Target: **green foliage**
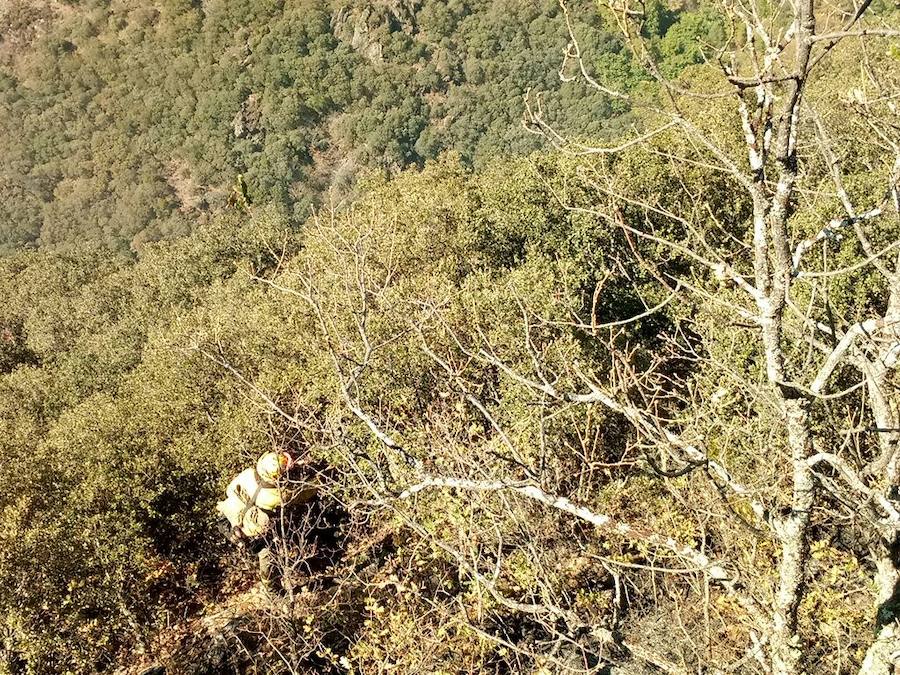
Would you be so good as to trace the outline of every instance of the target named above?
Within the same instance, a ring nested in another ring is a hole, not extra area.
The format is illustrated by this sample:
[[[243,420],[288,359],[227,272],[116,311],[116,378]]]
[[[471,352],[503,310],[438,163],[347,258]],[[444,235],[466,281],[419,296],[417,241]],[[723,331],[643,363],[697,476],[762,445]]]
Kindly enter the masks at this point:
[[[379,398],[385,416],[414,421],[423,405],[442,415],[447,402],[437,394],[442,378],[406,327],[412,301],[437,304],[449,300],[447,320],[466,335],[477,325],[516,362],[528,362],[514,330],[523,300],[548,320],[565,320],[570,311],[583,311],[606,258],[624,244],[600,217],[560,211],[551,197],[555,191],[585,205],[590,197],[572,183],[578,165],[559,156],[496,164],[483,175],[472,174],[451,157],[393,180],[369,179],[366,198],[327,221],[310,222],[301,240],[275,212],[254,210],[213,220],[190,236],[168,244],[147,244],[137,261],[97,247],[16,254],[0,262],[0,289],[8,300],[2,311],[0,442],[3,525],[0,543],[0,608],[12,623],[35,672],[89,672],[113,661],[119,649],[147,643],[162,610],[191,600],[180,580],[214,566],[222,546],[210,543],[211,504],[238,463],[264,449],[282,432],[241,383],[210,358],[224,360],[286,406],[317,418],[346,420],[326,342],[307,306],[251,280],[278,269],[277,283],[292,286],[301,272],[315,279],[323,308],[335,318],[333,339],[352,350],[356,288],[345,274],[359,250],[366,250],[365,268],[374,281],[390,269],[390,287],[368,325],[374,340],[388,340],[360,394]],[[497,418],[504,421],[534,414],[516,389],[500,389],[485,372],[485,385],[508,402]],[[475,411],[452,405],[459,433],[472,442],[491,443]],[[561,361],[583,350],[564,329],[540,333]],[[347,433],[342,443],[364,447],[372,443],[361,430]],[[414,442],[426,442],[428,430],[412,424],[403,431]],[[436,350],[450,347],[447,333],[433,332]],[[323,447],[317,450],[339,469],[345,461]],[[339,488],[354,496],[359,487],[351,483]]]
[[[332,604],[286,620],[246,616],[249,632],[268,630],[259,658],[280,647],[309,672],[370,672],[386,666],[404,672],[505,672],[558,665],[510,642],[535,643],[559,627],[537,626],[516,609],[552,601],[604,628],[612,613],[658,638],[653,620],[676,610],[688,634],[701,626],[733,664],[747,651],[729,630],[753,619],[712,584],[701,602],[684,564],[641,534],[660,531],[670,542],[741,561],[742,584],[762,599],[774,585],[775,537],[744,525],[752,510],[745,496],[724,497],[700,469],[662,482],[653,461],[678,469],[608,406],[555,399],[550,390],[578,393],[599,381],[620,401],[645,405],[686,439],[696,439],[774,514],[786,506],[781,410],[768,402],[757,325],[733,318],[747,298],[703,260],[726,261],[750,280],[750,203],[714,152],[743,167],[746,153],[733,97],[658,96],[647,72],[592,12],[572,15],[586,62],[604,83],[675,109],[711,140],[706,150],[672,128],[639,145],[626,143],[658,120],[555,74],[567,37],[557,3],[477,0],[365,3],[164,0],[152,6],[98,2],[48,7],[12,2],[3,17],[16,39],[0,58],[0,407],[0,640],[35,673],[104,671],[154,646],[170,615],[190,615],[225,589],[226,549],[211,531],[213,506],[233,472],[270,447],[289,447],[321,470],[322,497],[352,507],[338,537],[343,547]],[[827,633],[858,662],[872,599],[858,541],[815,542],[801,617],[803,634],[837,670],[845,657],[818,638]],[[714,93],[721,76],[703,62],[723,39],[723,18],[705,8],[679,11],[653,1],[645,6],[643,33],[660,68],[687,92]],[[396,498],[413,472],[374,438],[365,413],[434,474],[504,477],[544,489],[628,523],[633,531],[593,529],[508,492],[423,491],[410,501]],[[822,75],[808,101],[822,109],[854,203],[871,204],[892,169],[879,152],[858,144],[857,95],[846,96],[847,56],[834,52],[837,74]],[[576,157],[544,151],[519,126],[521,96],[528,86],[543,92],[548,123],[586,139],[614,135],[627,151]],[[884,283],[869,269],[826,277],[832,318],[841,327],[867,316],[886,301]],[[804,199],[792,206],[793,239],[811,236],[840,211],[827,186],[831,168],[812,158],[803,165]],[[818,442],[827,447],[829,424],[865,424],[851,405],[810,402]],[[859,260],[859,244],[848,237],[820,245],[824,272]],[[793,300],[814,306],[822,288],[798,276]],[[806,340],[785,347],[787,363],[816,361]],[[871,233],[877,250],[897,240],[896,221]],[[307,215],[327,190],[355,198]],[[807,336],[809,327],[790,314],[784,332]],[[870,60],[882,69],[896,57],[888,50]],[[714,629],[713,612],[739,617]],[[490,568],[492,591],[473,572]]]
[[[197,220],[223,208],[235,175],[244,174],[254,203],[276,203],[295,224],[305,220],[311,207],[331,185],[345,192],[360,168],[396,170],[453,149],[468,163],[480,167],[499,157],[536,150],[539,140],[521,128],[522,97],[527,89],[544,92],[548,121],[564,132],[588,136],[605,135],[627,123],[628,106],[575,82],[560,83],[555,73],[567,38],[556,2],[463,0],[451,4],[430,0],[412,5],[350,2],[337,9],[324,2],[208,3],[168,2],[156,7],[100,3],[65,6],[11,3],[4,16],[12,39],[0,58],[0,148],[5,164],[0,179],[0,254],[34,245],[61,247],[87,240],[122,250],[185,234]],[[577,7],[575,29],[600,77],[628,92],[647,79],[625,53],[621,41],[599,23],[590,7]],[[666,72],[674,72],[700,59],[696,39],[708,40],[715,21],[705,13],[678,14],[659,8],[660,19],[646,30],[660,34]]]
[[[0,318],[2,378],[0,500],[3,522],[0,544],[0,609],[18,626],[16,635],[34,672],[89,672],[106,667],[123,645],[141,646],[155,623],[160,604],[180,601],[179,583],[195,569],[211,568],[218,547],[209,543],[210,504],[239,453],[251,443],[257,452],[267,442],[258,418],[217,368],[193,355],[188,341],[177,342],[179,316],[224,285],[246,286],[247,270],[263,270],[272,262],[271,243],[287,244],[293,235],[264,213],[248,224],[231,217],[205,227],[188,241],[148,248],[138,264],[97,248],[62,254],[32,253],[9,257],[0,264],[0,284],[8,301]]]
[[[682,139],[664,134],[615,158],[575,159],[557,153],[490,161],[477,173],[453,153],[393,177],[368,173],[356,201],[294,227],[281,209],[258,206],[251,182],[236,185],[235,207],[173,242],[145,243],[135,258],[96,245],[21,252],[0,260],[0,265],[0,447],[0,611],[15,635],[16,650],[34,672],[94,672],[151,645],[168,612],[187,612],[219,591],[224,550],[211,531],[212,507],[233,471],[273,444],[295,448],[328,468],[328,494],[355,507],[365,527],[388,527],[395,544],[388,562],[372,557],[379,581],[363,588],[349,581],[340,608],[312,614],[300,630],[321,643],[305,666],[369,670],[389,657],[408,672],[469,672],[513,664],[507,651],[481,635],[501,624],[532,631],[515,612],[484,593],[458,559],[433,542],[463,540],[475,551],[495,551],[494,536],[512,548],[496,569],[496,587],[509,596],[529,599],[550,591],[602,623],[613,602],[608,579],[587,556],[634,568],[669,564],[653,546],[578,527],[552,509],[527,508],[491,495],[476,502],[451,493],[422,493],[404,519],[368,505],[373,483],[404,471],[349,411],[343,388],[350,364],[366,363],[349,394],[420,460],[439,473],[457,474],[467,466],[497,477],[541,470],[559,494],[685,545],[733,546],[747,533],[700,522],[653,475],[629,474],[636,438],[620,418],[599,406],[536,404],[534,392],[472,355],[487,345],[511,368],[538,378],[536,363],[559,390],[582,391],[586,376],[602,382],[618,372],[603,339],[627,351],[630,363],[662,369],[669,395],[697,397],[710,415],[676,405],[667,412],[742,481],[768,480],[781,445],[769,440],[777,415],[730,386],[723,372],[757,382],[764,364],[749,327],[732,323],[722,308],[741,299],[695,263],[686,246],[724,251],[748,237],[747,201],[735,198],[732,181],[702,162],[681,163]],[[803,612],[857,641],[864,612],[832,610],[826,584],[855,560],[850,554],[823,549],[830,557]],[[636,571],[630,613],[637,618],[659,610],[653,573]],[[717,492],[694,473],[667,483],[674,490],[685,489],[708,511],[724,508]],[[770,539],[762,539],[746,566],[754,583],[768,584],[774,553]],[[658,279],[683,279],[715,297],[715,304],[671,298]],[[715,368],[660,359],[671,339],[685,340]],[[869,300],[848,286],[837,295],[845,312],[860,311]],[[634,233],[631,224],[686,243],[680,250]],[[729,150],[733,141],[724,121],[703,121]],[[659,311],[608,331],[594,325],[626,320],[661,302]],[[698,204],[716,213],[716,224],[700,234],[690,225],[705,216]],[[816,207],[795,213],[797,228],[822,218]],[[871,189],[864,174],[848,181],[850,191]],[[266,402],[262,394],[303,424],[289,423]],[[489,405],[489,424],[465,392]],[[455,611],[468,617],[465,627],[443,619]],[[726,507],[743,515],[750,506],[737,499]],[[515,543],[538,541],[540,555]],[[416,649],[425,635],[436,647]],[[721,611],[741,611],[716,598]],[[778,509],[782,494],[765,496]]]
[[[721,15],[709,9],[697,12],[683,14],[667,29],[657,45],[661,58],[660,69],[666,76],[673,77],[689,66],[703,63],[706,56],[725,41],[725,28]]]

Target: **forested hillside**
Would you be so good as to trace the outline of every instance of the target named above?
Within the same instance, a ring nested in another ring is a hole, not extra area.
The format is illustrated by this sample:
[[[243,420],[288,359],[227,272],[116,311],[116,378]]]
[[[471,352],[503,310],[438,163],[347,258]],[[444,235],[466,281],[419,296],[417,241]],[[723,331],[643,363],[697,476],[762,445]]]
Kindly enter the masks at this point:
[[[560,4],[500,2],[16,2],[0,3],[0,191],[0,674],[402,673],[837,674],[891,675],[900,664],[900,395],[900,9],[887,3]],[[297,459],[287,489],[317,488],[316,499],[288,511],[269,547],[282,578],[277,593],[259,590],[254,560],[216,530],[216,505],[234,475],[273,449]]]
[[[70,4],[44,0],[11,0],[0,7],[0,153],[4,158],[0,183],[0,252],[28,245],[58,246],[92,240],[126,250],[156,239],[184,234],[224,206],[240,173],[254,202],[275,203],[291,222],[301,223],[331,187],[339,199],[363,169],[396,170],[453,150],[468,164],[480,166],[493,157],[535,150],[541,143],[521,129],[522,97],[528,88],[545,95],[551,120],[572,133],[596,136],[628,126],[628,104],[591,90],[580,81],[561,83],[555,72],[567,37],[557,3],[502,0],[338,2],[314,1],[110,2],[95,0]],[[629,91],[648,78],[628,55],[621,38],[589,12],[578,12],[578,29],[595,65]],[[692,18],[688,35],[678,28],[679,16],[659,5],[654,28],[670,70],[701,59],[693,37],[704,32],[722,33],[713,20]]]

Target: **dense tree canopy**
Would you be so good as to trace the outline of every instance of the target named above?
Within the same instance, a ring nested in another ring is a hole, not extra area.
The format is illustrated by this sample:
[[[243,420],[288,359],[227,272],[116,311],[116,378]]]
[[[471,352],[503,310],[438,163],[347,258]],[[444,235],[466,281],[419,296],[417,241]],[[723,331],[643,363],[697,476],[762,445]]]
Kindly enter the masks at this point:
[[[58,246],[90,240],[118,248],[139,248],[143,242],[185,234],[199,221],[223,207],[238,173],[243,175],[253,201],[277,204],[292,222],[302,222],[329,187],[344,195],[361,169],[397,170],[453,149],[468,163],[479,167],[495,157],[534,150],[540,142],[521,130],[522,96],[529,89],[544,93],[554,123],[581,136],[615,133],[629,124],[628,104],[592,91],[577,80],[561,84],[555,73],[567,38],[557,2],[462,0],[458,2],[214,2],[110,3],[99,0],[74,5],[13,0],[3,10],[4,35],[0,58],[0,150],[4,157],[0,219],[0,252],[28,245]],[[598,69],[610,74],[622,86],[631,90],[648,78],[627,53],[621,38],[601,25],[589,11],[580,13],[577,28]],[[704,59],[696,37],[715,31],[706,13],[678,15],[660,10],[660,47],[668,73]]]
[[[174,672],[370,673],[593,672],[885,673],[900,646],[897,365],[900,361],[900,257],[897,11],[882,5],[864,22],[838,5],[813,10],[810,2],[761,7],[645,4],[638,9],[487,0],[350,2],[91,2],[77,4],[12,2],[4,6],[0,64],[0,615],[0,673],[92,673],[164,663]],[[247,563],[214,530],[214,504],[235,472],[272,448],[290,450],[320,495],[279,549],[282,565],[301,576],[280,600],[252,597]]]

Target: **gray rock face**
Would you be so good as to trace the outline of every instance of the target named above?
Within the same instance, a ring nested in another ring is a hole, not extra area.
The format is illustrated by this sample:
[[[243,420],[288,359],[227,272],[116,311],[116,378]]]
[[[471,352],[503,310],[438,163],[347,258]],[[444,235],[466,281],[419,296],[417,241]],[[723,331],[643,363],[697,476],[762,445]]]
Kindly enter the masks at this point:
[[[254,93],[248,96],[246,100],[242,102],[241,106],[232,121],[233,131],[235,138],[244,138],[255,134],[260,131],[260,123],[261,113],[259,99],[258,95]]]
[[[354,7],[345,7],[334,14],[331,22],[335,35],[372,62],[379,63],[383,61],[383,48],[381,37],[397,31],[401,31],[411,35],[416,32],[415,16],[419,6],[418,0],[377,0]]]

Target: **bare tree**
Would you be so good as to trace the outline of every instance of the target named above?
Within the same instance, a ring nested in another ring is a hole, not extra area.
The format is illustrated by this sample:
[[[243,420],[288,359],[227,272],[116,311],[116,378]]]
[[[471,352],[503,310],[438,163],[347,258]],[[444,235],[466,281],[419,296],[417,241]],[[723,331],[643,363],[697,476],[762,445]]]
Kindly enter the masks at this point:
[[[896,241],[877,251],[866,231],[870,225],[896,211],[900,162],[894,97],[868,69],[872,97],[888,106],[877,112],[857,90],[860,116],[871,129],[860,140],[881,147],[892,164],[881,199],[855,205],[844,188],[840,163],[808,91],[816,82],[817,69],[827,68],[829,53],[845,39],[900,35],[891,26],[870,26],[863,24],[870,2],[850,8],[819,6],[810,0],[764,8],[756,2],[723,3],[722,10],[732,28],[732,37],[715,54],[726,85],[706,98],[732,92],[745,142],[745,162],[734,157],[684,111],[683,100],[693,96],[663,76],[641,34],[644,13],[639,5],[611,3],[607,6],[634,51],[667,94],[670,105],[655,109],[663,124],[634,140],[642,143],[673,126],[699,151],[695,157],[720,167],[748,196],[752,204],[752,270],[732,265],[720,257],[690,255],[743,293],[746,301],[735,310],[755,324],[765,362],[767,395],[781,414],[782,433],[790,453],[791,498],[777,514],[754,508],[756,515],[765,517],[781,547],[777,589],[771,606],[771,623],[765,635],[773,673],[796,673],[803,669],[803,647],[798,631],[798,608],[804,593],[811,515],[821,504],[820,489],[841,491],[873,511],[870,523],[878,535],[876,557],[879,602],[886,602],[895,594],[898,579],[896,553],[897,510],[893,500],[897,477],[897,412],[889,376],[897,361],[900,312],[900,259],[895,256]],[[888,296],[880,314],[840,329],[819,314],[828,297],[798,308],[796,286],[840,271],[806,274],[805,257],[820,243],[837,237],[846,229],[858,238],[860,259],[852,268],[873,267],[880,275]],[[855,390],[825,394],[835,373],[844,366],[856,369],[868,394],[863,418],[872,422],[864,431],[876,436],[879,453],[852,463],[821,446],[842,446],[815,433],[810,410],[826,398],[849,396]],[[824,163],[833,180],[833,195],[846,212],[808,238],[797,240],[790,222],[804,178],[801,162]],[[618,401],[589,381],[589,395],[624,415],[647,436],[681,449],[686,459],[706,461],[708,469],[734,491],[726,470],[708,461],[702,449],[691,447],[665,424],[649,421],[646,410]],[[865,660],[863,672],[887,672],[900,647],[893,622],[883,625]],[[544,123],[541,110],[529,104],[525,125],[571,153],[621,152],[621,148],[574,147]],[[573,61],[581,78],[598,90],[622,97],[596,81],[589,71],[564,7],[571,38],[562,75]],[[810,344],[822,354],[816,359],[805,358],[797,344]],[[637,236],[659,240],[654,233],[620,224]],[[799,152],[802,144],[814,144],[804,157]],[[670,248],[683,250],[684,243],[668,241]],[[547,385],[530,384],[546,393],[554,393]]]
[[[526,97],[525,127],[567,153],[592,159],[641,152],[719,175],[747,206],[747,239],[725,232],[726,216],[681,178],[681,201],[649,197],[601,164],[586,163],[580,176],[597,198],[591,208],[560,200],[560,207],[604,220],[621,234],[632,255],[621,269],[639,268],[659,286],[635,315],[551,317],[517,297],[518,345],[500,345],[479,325],[462,329],[455,297],[407,297],[394,289],[414,261],[400,261],[407,241],[369,226],[366,213],[320,215],[312,228],[328,261],[291,267],[260,282],[300,303],[319,332],[331,363],[336,394],[353,421],[380,443],[382,454],[345,451],[345,461],[361,491],[351,507],[394,518],[436,548],[489,598],[496,616],[526,616],[541,626],[541,647],[443,607],[439,613],[533,664],[545,657],[554,668],[589,671],[602,663],[668,672],[767,672],[786,675],[816,670],[800,619],[815,571],[809,542],[834,538],[841,527],[864,533],[852,552],[878,589],[871,614],[876,634],[866,646],[859,673],[890,673],[900,660],[900,627],[887,610],[897,597],[900,505],[896,499],[900,433],[895,374],[900,352],[900,243],[873,236],[872,227],[897,222],[900,140],[894,76],[867,51],[867,40],[897,37],[897,29],[868,18],[869,2],[849,8],[796,3],[726,2],[720,8],[729,31],[724,43],[706,49],[720,77],[699,87],[665,77],[644,34],[644,5],[611,2],[605,10],[659,88],[658,102],[630,101],[643,109],[646,129],[611,147],[572,141],[546,122],[540,97]],[[863,86],[851,89],[841,111],[850,111],[882,185],[874,196],[849,190],[828,106],[828,65],[850,41],[860,49]],[[547,530],[588,526],[623,550],[642,551],[640,561],[588,552],[609,583],[609,610],[602,618],[580,605],[561,583],[559,541],[548,543]],[[631,477],[650,475],[691,520],[700,541],[639,523],[641,515],[597,508],[598,475]],[[389,351],[402,344],[408,359],[424,359],[432,392],[414,416],[380,399]],[[630,339],[627,330],[676,304],[713,307],[688,329],[675,325],[648,354]],[[469,503],[455,541],[422,526],[423,501],[433,492]],[[867,274],[880,295],[865,305],[871,316],[835,317],[832,281]],[[570,38],[560,73],[614,97],[631,100],[592,73],[564,5]],[[505,544],[514,538],[540,572],[526,597],[516,597],[504,586],[514,566]],[[661,610],[678,618],[656,631],[649,620],[628,622],[627,589],[656,598]],[[559,346],[572,331],[588,337],[607,354],[604,368],[587,366]],[[737,366],[720,357],[725,327],[760,359]],[[811,228],[794,216],[815,201],[844,212]],[[509,388],[539,412],[524,422],[510,417],[501,400]],[[834,270],[825,255],[832,243],[853,234],[852,261]],[[622,424],[616,458],[597,455],[597,435]],[[298,419],[262,391],[256,392],[286,420]],[[651,251],[667,251],[685,265],[665,266]],[[708,122],[710,105],[727,121],[724,132]],[[463,422],[481,424],[476,452]],[[744,455],[722,451],[731,441],[754,452]],[[846,429],[828,419],[837,410],[852,423]],[[580,666],[560,654],[594,654]],[[561,418],[567,427],[566,455],[559,446]],[[384,325],[387,315],[405,314],[408,321]],[[455,412],[437,410],[453,402],[463,406]],[[673,649],[676,628],[685,649]]]

